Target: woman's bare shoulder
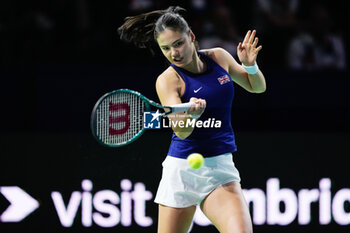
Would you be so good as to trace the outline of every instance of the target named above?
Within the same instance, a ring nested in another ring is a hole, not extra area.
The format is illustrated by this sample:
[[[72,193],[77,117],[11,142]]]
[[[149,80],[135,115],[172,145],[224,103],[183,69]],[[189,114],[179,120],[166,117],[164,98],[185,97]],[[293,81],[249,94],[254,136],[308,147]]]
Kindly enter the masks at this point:
[[[215,48],[199,50],[202,52],[206,55],[212,59],[226,70],[228,70],[228,65],[230,58],[230,56],[228,52],[224,49],[219,47],[215,47]]]
[[[178,74],[173,67],[170,66],[166,69],[158,76],[157,81],[158,82],[169,82],[176,81],[180,78]]]
[[[199,51],[202,52],[206,55],[212,58],[212,59],[216,57],[225,53],[228,53],[223,48],[219,47],[214,47],[216,48],[204,49]]]

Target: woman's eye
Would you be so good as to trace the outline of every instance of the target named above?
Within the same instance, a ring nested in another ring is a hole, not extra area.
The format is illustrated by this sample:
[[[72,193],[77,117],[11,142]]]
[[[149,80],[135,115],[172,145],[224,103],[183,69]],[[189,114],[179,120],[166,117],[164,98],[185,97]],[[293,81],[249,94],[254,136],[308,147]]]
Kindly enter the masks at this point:
[[[178,47],[180,46],[184,43],[182,41],[178,42],[173,46]]]

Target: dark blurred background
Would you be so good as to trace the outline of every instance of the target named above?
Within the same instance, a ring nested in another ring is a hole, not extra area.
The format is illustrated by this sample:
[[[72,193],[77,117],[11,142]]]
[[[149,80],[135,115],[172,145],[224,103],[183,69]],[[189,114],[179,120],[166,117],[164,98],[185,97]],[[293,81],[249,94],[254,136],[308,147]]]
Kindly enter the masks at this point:
[[[217,46],[224,47],[234,55],[236,45],[244,36],[248,29],[257,29],[260,42],[264,47],[264,51],[259,59],[259,64],[263,67],[317,70],[322,69],[331,69],[344,70],[347,66],[346,55],[348,51],[347,41],[349,36],[346,2],[325,0],[317,1],[283,0],[249,0],[238,3],[234,1],[216,0],[163,1],[157,0],[100,1],[78,0],[72,1],[66,0],[36,1],[2,0],[0,6],[1,64],[139,64],[154,64],[148,55],[130,47],[119,41],[116,29],[122,24],[124,17],[151,10],[166,8],[170,5],[179,5],[187,9],[186,18],[189,22],[199,41],[202,48]]]
[[[67,1],[63,0],[39,1],[2,0],[0,7],[0,74],[3,80],[2,93],[5,103],[6,108],[13,110],[19,109],[10,100],[20,99],[22,108],[28,113],[24,120],[22,115],[12,116],[2,114],[8,122],[17,117],[16,124],[7,124],[2,127],[13,129],[14,126],[22,130],[47,130],[45,119],[41,119],[41,95],[37,101],[40,88],[52,93],[51,89],[63,84],[68,90],[62,89],[62,95],[71,96],[70,90],[75,87],[81,93],[73,92],[78,96],[91,93],[93,100],[101,93],[92,93],[85,88],[90,85],[94,86],[95,79],[111,75],[112,85],[125,83],[132,78],[132,85],[128,88],[149,87],[145,89],[151,98],[157,98],[154,91],[154,82],[157,77],[168,65],[157,47],[155,57],[146,49],[139,49],[118,39],[117,29],[127,16],[156,9],[162,9],[172,5],[180,5],[187,9],[185,16],[197,37],[201,48],[208,48],[218,46],[225,48],[237,59],[235,47],[249,29],[257,29],[257,35],[263,48],[258,58],[259,67],[264,71],[268,84],[268,92],[258,98],[252,97],[238,98],[239,102],[235,102],[243,117],[239,121],[259,122],[255,124],[238,124],[238,130],[255,129],[269,130],[274,129],[310,129],[349,130],[348,77],[349,31],[347,27],[349,23],[348,11],[344,1],[254,0],[239,2],[219,0],[165,1],[150,0],[116,1],[104,1],[100,2],[84,0]],[[82,129],[81,120],[68,127]],[[249,119],[254,113],[260,116]],[[150,72],[139,72],[145,68]],[[102,79],[98,85],[104,85]],[[53,85],[54,79],[59,83]],[[242,90],[238,89],[238,96]],[[133,77],[130,72],[135,72]],[[78,111],[73,107],[72,111]]]
[[[129,146],[117,149],[103,148],[96,143],[90,133],[89,123],[91,111],[98,98],[107,92],[121,88],[135,89],[156,102],[155,79],[168,65],[158,49],[154,56],[146,49],[140,49],[118,39],[117,29],[123,22],[125,17],[156,9],[162,9],[172,5],[179,5],[188,10],[184,15],[195,34],[201,48],[223,47],[237,59],[236,47],[249,29],[256,29],[259,42],[263,47],[257,61],[266,78],[267,92],[257,95],[248,93],[236,85],[232,114],[232,124],[236,134],[239,151],[235,160],[242,177],[242,187],[265,189],[266,181],[272,177],[279,177],[282,186],[296,190],[317,188],[320,179],[327,177],[332,181],[332,198],[339,189],[350,188],[347,163],[349,154],[348,144],[350,140],[349,21],[349,9],[345,1],[257,0],[238,1],[212,0],[167,1],[155,0],[106,0],[102,1],[82,0],[52,0],[46,1],[0,0],[0,66],[1,88],[0,94],[2,102],[0,133],[0,186],[19,186],[41,202],[39,209],[20,223],[0,223],[7,230],[2,232],[23,232],[27,229],[48,232],[78,232],[115,231],[116,228],[82,227],[78,212],[73,228],[65,228],[60,224],[49,193],[60,189],[67,204],[73,190],[81,190],[82,179],[90,179],[95,183],[94,192],[103,189],[112,189],[119,193],[121,179],[129,179],[133,182],[143,182],[154,195],[161,175],[161,163],[167,153],[171,132],[166,130],[148,132],[134,143]],[[319,206],[313,203],[311,223],[302,227],[296,220],[287,226],[270,225],[266,223],[255,227],[256,232],[347,232],[350,221],[350,194],[345,197],[344,210],[348,223],[343,226],[333,220],[328,224],[319,224]],[[154,224],[146,228],[116,226],[118,232],[154,232],[156,223],[156,205],[149,201],[146,213],[153,218]],[[0,194],[0,214],[9,206],[9,202]],[[216,232],[213,228],[199,228],[198,232]]]

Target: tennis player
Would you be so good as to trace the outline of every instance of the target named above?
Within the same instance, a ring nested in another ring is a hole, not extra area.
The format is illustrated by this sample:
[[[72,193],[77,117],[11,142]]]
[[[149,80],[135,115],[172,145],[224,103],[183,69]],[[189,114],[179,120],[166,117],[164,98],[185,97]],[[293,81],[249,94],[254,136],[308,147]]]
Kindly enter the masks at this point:
[[[179,13],[185,9],[178,7],[170,7],[165,10],[154,11],[126,18],[125,22],[118,30],[122,39],[133,42],[139,47],[148,47],[150,42],[155,41],[171,65],[157,78],[156,87],[158,96],[162,105],[170,105],[193,101],[195,105],[184,114],[173,116],[176,120],[185,120],[205,121],[210,119],[221,120],[221,127],[211,128],[199,127],[192,124],[173,127],[174,132],[169,150],[168,155],[162,164],[163,168],[162,178],[154,201],[159,204],[158,233],[186,233],[190,227],[197,205],[199,205],[203,212],[221,233],[233,232],[238,233],[252,232],[252,223],[248,207],[242,193],[239,173],[234,164],[232,153],[236,151],[235,139],[231,124],[231,108],[234,92],[234,82],[251,93],[262,93],[266,90],[265,78],[256,63],[257,54],[262,48],[258,43],[255,30],[247,32],[243,41],[237,45],[237,53],[241,65],[226,51],[221,48],[198,50],[196,39],[188,24]],[[196,170],[189,168],[186,159],[188,155],[195,152],[200,153],[206,158],[203,166]]]

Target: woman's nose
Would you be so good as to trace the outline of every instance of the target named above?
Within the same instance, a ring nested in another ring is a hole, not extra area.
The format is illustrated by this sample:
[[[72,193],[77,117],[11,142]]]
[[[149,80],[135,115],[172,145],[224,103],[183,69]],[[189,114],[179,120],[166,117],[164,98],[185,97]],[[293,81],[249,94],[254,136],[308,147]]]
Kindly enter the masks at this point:
[[[178,50],[174,49],[176,48],[171,48],[171,56],[173,57],[177,57],[178,53],[179,54]]]

